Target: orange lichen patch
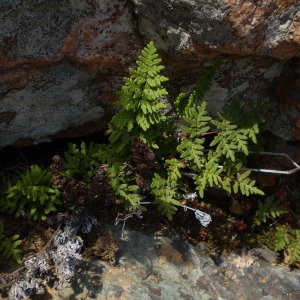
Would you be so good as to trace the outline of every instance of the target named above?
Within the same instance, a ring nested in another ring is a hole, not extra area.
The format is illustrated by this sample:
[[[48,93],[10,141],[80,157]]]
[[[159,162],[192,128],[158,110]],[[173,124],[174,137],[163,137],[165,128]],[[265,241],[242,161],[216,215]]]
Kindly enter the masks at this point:
[[[265,4],[256,3],[251,0],[239,1],[225,0],[229,5],[227,16],[223,19],[230,22],[235,30],[235,35],[239,38],[236,41],[219,46],[214,50],[218,50],[233,54],[246,55],[252,55],[256,53],[264,52],[265,42],[265,33],[268,23],[269,16],[273,14],[278,14],[291,8],[291,6],[295,4],[295,1],[278,1],[278,3],[272,2]],[[288,42],[287,40],[283,41],[277,45],[272,45],[272,49],[269,51],[272,56],[288,59],[292,57],[300,57],[299,42],[300,44],[300,14],[299,12],[291,27]]]
[[[127,67],[126,62],[131,61],[132,63],[133,57],[137,57],[142,47],[141,40],[130,28],[122,30],[121,17],[124,13],[124,8],[121,8],[115,5],[112,12],[107,11],[108,15],[104,19],[94,18],[84,18],[73,24],[73,25],[65,39],[59,54],[76,63],[82,64],[88,69],[94,71],[100,71],[108,68],[112,68],[117,72],[121,70],[124,72],[124,66]],[[124,23],[125,26],[129,25]]]
[[[90,19],[88,20],[82,20],[79,22],[74,24],[68,35],[64,40],[60,53],[61,55],[66,57],[70,60],[77,63],[84,64],[86,68],[93,71],[97,71],[109,68],[116,70],[120,69],[124,70],[124,66],[121,62],[137,56],[141,47],[141,43],[134,34],[128,34],[124,32],[113,32],[111,20],[100,21],[96,19]]]
[[[17,113],[11,112],[3,112],[1,113],[0,114],[0,123],[4,123],[8,124],[15,118],[16,114]]]
[[[187,49],[187,50],[189,54],[193,54],[194,53],[198,55],[201,54],[205,54],[206,57],[213,58],[219,57],[222,53],[220,51],[216,51],[213,49],[205,47],[196,43],[192,41]]]
[[[288,9],[296,3],[298,1],[292,0],[279,0],[275,1],[278,3],[276,3],[277,9],[276,14],[279,14]]]
[[[20,89],[26,86],[28,82],[28,72],[25,70],[17,70],[19,71],[14,70],[14,71],[6,73],[7,74],[0,75],[0,84],[7,84],[9,85],[11,89]]]
[[[5,84],[9,85],[10,89],[21,89],[25,87],[28,83],[31,80],[40,77],[42,73],[32,66],[30,69],[25,69],[19,68],[11,70],[6,73],[2,74],[0,74],[0,84]]]
[[[226,0],[230,6],[227,15],[224,19],[228,21],[232,24],[232,28],[236,30],[236,36],[240,37],[237,41],[231,44],[226,44],[220,47],[224,48],[223,51],[233,54],[247,55],[254,54],[264,39],[264,33],[267,26],[266,21],[265,15],[268,13],[269,7],[268,5],[259,6],[253,3],[255,2],[249,0],[241,1],[234,1]],[[218,48],[215,50],[219,50]]]
[[[277,44],[277,45],[272,48],[272,56],[273,56],[280,59],[290,59],[296,57],[300,58],[300,44],[293,41],[288,42],[286,41],[282,41],[282,42]]]
[[[237,31],[239,36],[243,36],[245,35],[254,29],[261,26],[265,20],[265,15],[268,9],[268,6],[259,6],[254,4],[253,1],[246,0],[244,1],[226,1],[230,3],[231,7],[226,18],[226,19],[232,23],[232,27]]]
[[[95,129],[99,127],[99,126],[98,122],[94,121],[95,122],[87,122],[84,124],[79,126],[66,129],[61,131],[57,133],[50,138],[55,139],[59,139],[69,137],[67,138],[74,137],[78,137],[87,135],[92,132],[95,132]]]
[[[183,264],[184,262],[184,260],[180,252],[173,248],[171,244],[167,242],[164,242],[158,251],[158,255],[161,256],[159,261],[161,264],[166,262],[165,261],[174,263],[175,264]]]
[[[34,140],[29,138],[25,138],[27,139],[21,139],[14,143],[13,146],[16,147],[25,147],[29,146],[33,144]]]
[[[299,44],[300,44],[300,12],[299,12],[294,20],[289,33],[290,39]],[[298,46],[299,48],[299,45]]]
[[[3,61],[3,66],[2,64],[3,69],[14,69],[24,67],[31,67],[29,68],[36,67],[46,67],[54,63],[58,62],[63,58],[59,56],[58,56],[54,58],[40,57],[39,57],[32,59],[25,58],[23,57],[14,59],[10,58],[5,58]]]
[[[41,80],[35,84],[34,87],[38,89],[42,87],[46,84],[47,84],[48,80]]]

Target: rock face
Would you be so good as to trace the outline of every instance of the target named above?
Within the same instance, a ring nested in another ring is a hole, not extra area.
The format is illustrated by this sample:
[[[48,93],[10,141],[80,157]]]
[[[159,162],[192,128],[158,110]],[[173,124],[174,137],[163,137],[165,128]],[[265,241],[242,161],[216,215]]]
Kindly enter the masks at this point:
[[[290,299],[294,300],[299,299],[299,287],[300,273],[286,268],[272,265],[276,260],[276,254],[270,250],[258,248],[251,251],[240,253],[232,253],[226,257],[222,255],[201,255],[202,245],[191,246],[177,234],[167,235],[160,232],[151,235],[125,228],[125,238],[118,256],[117,267],[100,260],[92,260],[82,261],[77,267],[77,275],[68,287],[60,291],[48,290],[48,296],[53,299],[68,299],[74,296],[78,299],[95,299],[102,300],[111,299],[118,300],[132,299],[136,300],[165,299],[192,299],[207,300],[211,299],[236,300],[250,300],[254,299],[265,300]],[[115,231],[116,238],[120,237],[121,228],[117,227]]]
[[[116,92],[123,84],[122,79],[146,42],[153,40],[162,56],[167,75],[170,79],[168,88],[175,94],[181,90],[190,90],[204,68],[219,58],[223,63],[217,74],[212,90],[206,95],[212,115],[220,110],[227,102],[236,99],[245,103],[250,99],[266,102],[268,108],[266,112],[266,128],[286,139],[300,139],[300,5],[298,1],[290,0],[255,1],[251,0],[163,0],[159,1],[145,0],[91,0],[87,1],[73,0],[66,2],[55,0],[48,2],[37,0],[24,1],[18,0],[0,1],[0,146],[38,143],[57,138],[84,135],[103,128],[111,114],[111,103],[116,100]]]

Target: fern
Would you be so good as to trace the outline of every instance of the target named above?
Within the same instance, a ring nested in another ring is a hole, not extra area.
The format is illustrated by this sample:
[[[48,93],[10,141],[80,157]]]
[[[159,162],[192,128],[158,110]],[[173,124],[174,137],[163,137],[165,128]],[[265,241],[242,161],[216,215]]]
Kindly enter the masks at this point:
[[[288,255],[289,263],[292,264],[300,260],[300,230],[291,228],[284,225],[276,225],[275,244],[275,251],[288,250]],[[258,208],[254,220],[256,224],[260,225],[262,221],[264,224],[269,219],[275,219],[279,217],[288,212],[282,205],[279,200],[275,200],[274,195],[267,198],[267,200],[263,203],[259,201]]]
[[[206,101],[201,104],[194,107],[191,103],[183,112],[183,117],[189,126],[185,125],[181,127],[186,136],[182,139],[180,144],[177,149],[183,159],[196,171],[195,182],[201,197],[204,197],[204,191],[207,187],[215,185],[226,190],[228,193],[236,193],[240,192],[244,195],[248,196],[251,194],[262,194],[264,193],[255,186],[255,181],[250,179],[250,171],[244,172],[240,171],[242,167],[241,161],[237,156],[237,151],[241,151],[246,157],[248,154],[248,141],[253,135],[257,134],[257,123],[247,129],[239,128],[237,124],[233,124],[219,113],[220,120],[213,120],[207,116],[206,105]],[[209,146],[216,149],[208,151],[204,150],[205,137],[199,138],[204,135],[210,128],[210,123],[216,126],[218,130],[213,140]],[[228,115],[230,110],[225,113]]]
[[[96,155],[98,152],[98,145],[92,142],[87,146],[85,142],[82,142],[79,149],[76,145],[77,144],[69,143],[69,148],[67,152],[66,150],[64,154],[65,162],[63,168],[64,170],[62,174],[70,178],[78,178],[83,180],[86,182],[90,182],[93,175],[95,169],[100,162],[96,159]]]
[[[91,156],[95,157],[98,160],[103,163],[111,164],[116,161],[118,160],[117,157],[117,153],[115,152],[119,152],[119,150],[113,149],[110,144],[100,144],[98,147],[97,151]]]
[[[264,223],[268,221],[266,220],[272,218],[274,219],[288,212],[277,199],[276,201],[273,194],[272,196],[268,197],[264,203],[260,202],[259,200],[258,207],[255,217],[255,220],[258,225],[262,222]]]
[[[51,186],[52,177],[50,171],[41,169],[38,165],[33,165],[28,171],[23,174],[16,184],[8,188],[4,193],[5,197],[2,200],[0,205],[1,211],[8,211],[10,214],[15,213],[15,217],[19,217],[21,215],[26,215],[29,220],[45,220],[48,214],[53,211],[56,211],[58,205],[62,204],[58,198],[59,190]]]
[[[286,226],[287,225],[283,225],[281,226],[277,226],[276,228],[276,232],[275,251],[279,251],[283,250],[288,249],[289,261],[290,264],[300,261],[300,230],[298,229],[292,229]]]
[[[207,187],[211,187],[215,185],[218,186],[222,185],[222,179],[220,175],[222,171],[222,169],[218,168],[218,162],[217,157],[213,156],[211,151],[208,156],[208,160],[203,164],[203,168],[200,169],[198,173],[194,178],[194,179],[196,186],[196,190],[198,190],[200,195],[200,197],[204,197],[204,192]]]
[[[160,73],[164,68],[152,41],[143,50],[136,63],[137,69],[129,69],[130,77],[124,79],[125,84],[119,93],[119,101],[115,104],[120,107],[120,111],[113,117],[108,125],[109,145],[99,145],[93,156],[102,161],[111,165],[109,171],[110,181],[116,196],[127,208],[131,206],[138,207],[137,185],[132,184],[133,178],[124,175],[123,163],[127,161],[133,151],[132,147],[133,141],[137,138],[155,152],[155,156],[159,163],[166,163],[167,169],[165,173],[149,170],[148,174],[154,174],[151,185],[151,193],[154,197],[159,210],[170,219],[176,211],[178,204],[178,191],[181,185],[181,171],[184,167],[195,173],[194,180],[199,194],[203,198],[205,189],[215,185],[224,189],[230,193],[241,193],[247,196],[252,193],[263,194],[255,185],[255,181],[250,179],[250,172],[242,172],[241,155],[236,152],[241,151],[244,156],[248,156],[249,140],[255,143],[258,132],[257,117],[251,114],[251,118],[245,115],[245,109],[235,103],[228,106],[219,116],[218,120],[212,120],[207,111],[207,103],[202,99],[211,86],[215,70],[220,66],[219,62],[207,69],[197,83],[195,89],[188,95],[183,93],[178,96],[175,102],[175,106],[178,117],[182,118],[184,122],[180,129],[184,136],[179,145],[174,146],[174,121],[163,113],[166,106],[161,99],[168,94],[161,84],[169,80]],[[210,130],[217,133],[211,142],[209,151],[205,150],[206,136]],[[173,158],[166,161],[165,155]],[[140,169],[137,176],[142,176]]]
[[[290,251],[289,250],[290,259],[289,263],[292,264],[298,261],[300,261],[300,231],[299,229],[297,230],[292,230],[291,235],[291,242],[288,246]]]
[[[181,143],[177,148],[177,149],[181,154],[181,158],[186,160],[187,162],[191,163],[192,166],[196,166],[196,168],[201,169],[202,164],[201,160],[201,156],[204,154],[203,149],[204,151],[204,147],[203,144],[205,140],[196,138],[197,139],[192,140],[188,138],[184,138]]]
[[[151,191],[152,195],[155,197],[154,204],[155,202],[158,206],[158,210],[170,220],[171,220],[174,214],[176,213],[177,209],[176,207],[181,205],[180,201],[176,200],[175,197],[177,193],[176,189],[173,187],[167,184],[168,183],[166,179],[160,176],[159,174],[155,173],[151,184]]]
[[[131,207],[142,210],[146,209],[140,205],[140,197],[137,192],[139,186],[130,184],[125,172],[125,166],[115,163],[108,168],[107,173],[109,182],[112,188],[117,199],[124,204],[125,209],[129,209]]]
[[[108,126],[109,128],[107,132],[109,139],[111,149],[116,149],[117,152],[121,152],[125,155],[135,136],[142,138],[150,146],[157,147],[155,139],[161,135],[161,132],[157,132],[155,125],[164,123],[167,119],[161,111],[167,107],[161,100],[162,96],[167,95],[167,91],[162,87],[162,83],[168,80],[165,76],[161,75],[161,72],[164,68],[161,64],[161,60],[158,56],[153,42],[150,42],[143,50],[136,63],[138,66],[136,70],[131,68],[129,70],[131,77],[124,78],[125,84],[119,93],[119,100],[115,103],[122,108],[112,119]]]
[[[198,101],[202,101],[205,94],[205,93],[209,91],[212,85],[213,80],[215,73],[216,70],[220,67],[221,63],[221,61],[217,61],[213,66],[209,67],[208,67],[204,70],[204,74],[200,77],[196,84],[196,86],[194,90],[188,95],[184,93],[179,94],[175,102],[175,106],[179,117],[182,117],[188,114],[185,111],[191,107],[195,107],[195,103]]]
[[[233,190],[236,194],[238,190],[239,189],[242,194],[248,196],[251,194],[265,195],[264,194],[260,189],[258,189],[255,185],[255,180],[251,180],[249,177],[249,176],[251,172],[248,170],[249,171],[241,172],[237,173],[237,176],[233,185]]]
[[[289,234],[288,233],[287,226],[283,225],[281,226],[277,226],[276,229],[276,238],[275,247],[275,251],[279,251],[283,250],[286,246],[290,244]]]
[[[168,165],[168,173],[167,184],[171,187],[175,187],[177,188],[181,179],[182,176],[180,170],[181,169],[185,167],[185,165],[181,162],[174,158],[166,160],[166,162]]]
[[[8,259],[12,258],[19,263],[23,262],[22,261],[22,255],[23,251],[19,248],[19,244],[20,246],[21,242],[19,239],[19,235],[14,235],[10,237],[5,237],[4,234],[4,226],[2,221],[0,219],[0,251],[4,256],[4,257]]]
[[[222,113],[219,113],[219,120],[212,120],[212,124],[219,130],[219,134],[215,136],[214,140],[211,142],[210,146],[212,147],[217,145],[216,151],[224,155],[233,161],[235,160],[235,151],[240,151],[246,155],[249,154],[248,148],[249,144],[249,140],[254,143],[258,142],[256,137],[259,132],[258,123],[262,122],[263,120],[262,108],[259,106],[255,108],[253,102],[249,102],[250,108],[248,109],[243,108],[237,101],[233,101],[229,106],[225,107]]]

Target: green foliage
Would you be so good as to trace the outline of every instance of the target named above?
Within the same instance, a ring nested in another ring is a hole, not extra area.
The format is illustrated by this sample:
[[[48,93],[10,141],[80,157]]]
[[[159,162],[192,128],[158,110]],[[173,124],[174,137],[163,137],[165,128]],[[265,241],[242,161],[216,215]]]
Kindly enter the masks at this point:
[[[175,188],[168,184],[168,180],[160,176],[159,174],[155,173],[151,184],[151,192],[152,194],[155,198],[154,203],[158,205],[158,208],[160,212],[164,215],[170,220],[171,220],[174,214],[177,210],[176,206],[177,206],[181,205],[180,201],[176,200],[175,197],[177,193],[177,191]]]
[[[260,225],[262,221],[264,224],[269,219],[273,218],[274,219],[288,212],[282,205],[279,200],[275,200],[274,195],[273,195],[269,197],[263,202],[259,201],[258,206],[258,208],[256,212],[255,219],[256,224]]]
[[[6,190],[0,206],[0,210],[14,213],[16,217],[25,214],[31,220],[45,220],[49,213],[56,210],[61,203],[59,199],[61,189],[65,188],[64,195],[69,198],[74,194],[84,201],[98,195],[107,195],[114,200],[123,204],[126,210],[146,210],[140,201],[146,192],[161,213],[171,220],[181,204],[183,182],[182,175],[183,171],[192,174],[195,189],[203,199],[206,189],[216,186],[232,194],[239,193],[246,196],[253,194],[263,195],[248,171],[243,170],[243,164],[249,154],[249,149],[256,143],[259,132],[259,125],[263,120],[262,106],[250,103],[244,108],[236,100],[224,108],[214,120],[208,113],[206,102],[203,98],[212,85],[214,74],[220,63],[206,69],[190,94],[181,93],[174,102],[176,117],[166,115],[166,105],[164,100],[168,93],[162,84],[169,79],[162,75],[163,66],[152,41],[143,50],[136,63],[137,69],[129,69],[130,76],[124,79],[125,83],[118,95],[120,100],[116,102],[120,109],[112,118],[108,125],[108,144],[83,143],[78,147],[74,144],[69,144],[69,148],[64,154],[63,170],[58,166],[55,175],[34,165],[13,185]],[[294,230],[284,225],[276,227],[276,251],[290,249],[291,263],[300,259],[300,230]],[[268,219],[275,219],[287,212],[274,197],[269,197],[264,203],[260,202],[255,217],[256,224],[266,223]],[[6,257],[13,257],[20,262],[21,251],[17,248],[19,244],[18,234],[5,239],[3,233],[3,224],[0,223],[0,249]],[[181,128],[174,128],[174,119],[180,119]],[[52,175],[56,176],[58,187],[52,185]],[[177,129],[180,134],[175,136]]]
[[[177,151],[181,154],[181,158],[185,160],[190,163],[199,170],[201,169],[202,165],[201,159],[204,155],[204,146],[205,138],[198,138],[209,130],[209,126],[207,126],[211,119],[207,114],[206,108],[206,104],[204,101],[201,105],[197,106],[190,106],[184,110],[183,119],[187,122],[188,126],[183,125],[181,128],[187,135],[187,137],[183,138],[180,144],[177,148]]]
[[[4,196],[1,200],[1,211],[8,211],[9,214],[15,213],[15,217],[19,217],[21,214],[25,214],[29,220],[45,220],[49,213],[57,210],[57,206],[61,204],[61,202],[58,198],[59,190],[52,187],[51,183],[52,179],[51,173],[46,169],[42,169],[36,165],[32,165],[30,169],[22,175],[20,179],[12,186],[11,186],[4,192]]]
[[[168,165],[168,173],[167,182],[168,186],[173,187],[177,187],[182,177],[181,172],[180,174],[180,169],[182,169],[186,166],[183,163],[174,158],[170,159],[167,159],[166,162]]]
[[[287,249],[288,251],[289,259],[289,263],[292,264],[298,261],[300,261],[300,230],[298,229],[292,229],[286,226],[287,225],[283,225],[281,226],[277,226],[276,229],[276,240],[275,251],[279,251]]]
[[[87,146],[85,142],[82,142],[79,149],[74,143],[69,143],[69,148],[67,152],[66,150],[64,154],[65,162],[63,168],[64,170],[62,174],[70,178],[78,178],[83,180],[89,183],[94,173],[95,168],[97,167],[99,163],[98,159],[95,158],[94,154],[98,153],[98,145],[92,142]]]
[[[165,68],[160,64],[161,60],[158,56],[153,42],[150,42],[143,50],[136,63],[137,69],[129,68],[130,77],[124,78],[125,84],[119,93],[119,101],[116,102],[116,105],[120,106],[121,110],[113,116],[108,126],[107,134],[109,135],[109,145],[107,150],[112,155],[108,156],[103,154],[103,149],[100,149],[100,153],[95,155],[109,162],[111,157],[120,154],[122,158],[126,157],[130,150],[134,137],[139,137],[151,148],[158,149],[157,139],[163,137],[162,132],[157,130],[158,123],[161,129],[163,124],[168,122],[166,117],[161,111],[167,107],[161,100],[161,97],[167,95],[167,91],[162,87],[162,83],[168,80],[165,76],[161,75],[161,71]]]
[[[243,165],[238,157],[242,155],[246,156],[249,154],[248,147],[249,149],[248,141],[256,142],[256,136],[259,132],[257,122],[262,119],[257,110],[256,113],[257,119],[248,117],[246,122],[245,120],[239,120],[236,116],[245,115],[245,110],[239,105],[234,102],[225,109],[223,113],[219,113],[219,120],[213,120],[208,114],[205,101],[198,105],[190,100],[200,99],[203,94],[197,95],[197,90],[190,95],[188,102],[184,108],[181,100],[176,103],[178,111],[182,116],[188,125],[181,126],[184,137],[177,149],[181,155],[180,157],[186,161],[196,174],[194,177],[196,188],[199,192],[200,196],[204,198],[204,192],[207,187],[217,186],[224,189],[230,193],[241,193],[247,196],[251,194],[258,194],[263,195],[263,192],[255,186],[255,181],[250,179],[250,171],[245,172],[241,171]],[[215,135],[209,146],[209,150],[205,149],[204,145],[206,141],[204,136],[207,135],[211,130]],[[211,80],[210,76],[207,80]]]
[[[4,256],[4,257],[8,259],[12,258],[19,263],[23,262],[22,261],[22,255],[23,251],[18,248],[21,242],[19,239],[19,235],[14,235],[10,237],[5,237],[4,234],[4,228],[3,223],[0,219],[0,251]]]
[[[217,61],[214,65],[205,69],[203,74],[199,79],[196,84],[195,88],[188,96],[184,93],[179,94],[175,102],[175,106],[179,117],[183,117],[187,115],[186,111],[189,107],[193,107],[196,102],[200,100],[200,101],[203,100],[205,93],[209,91],[212,85],[213,80],[215,73],[216,70],[220,67],[221,63],[220,61]]]
[[[258,132],[258,123],[260,115],[256,110],[253,114],[235,103],[231,104],[220,114],[218,120],[212,120],[207,111],[207,103],[202,99],[211,86],[215,70],[220,66],[219,62],[205,70],[203,75],[198,81],[194,90],[188,95],[183,93],[178,96],[175,102],[175,106],[178,117],[183,119],[185,123],[180,128],[184,136],[178,145],[174,148],[175,130],[173,119],[167,117],[164,113],[166,106],[163,102],[163,98],[167,93],[162,84],[169,79],[160,74],[164,68],[152,41],[144,49],[137,61],[137,69],[129,69],[130,77],[124,79],[125,84],[119,93],[120,100],[116,103],[121,108],[108,125],[109,145],[99,145],[97,152],[93,155],[103,162],[111,165],[110,171],[111,183],[116,194],[127,207],[131,206],[138,207],[138,196],[133,193],[133,199],[129,199],[130,192],[128,188],[134,190],[136,186],[132,182],[133,178],[125,178],[124,171],[119,169],[132,153],[132,146],[134,139],[138,138],[154,151],[159,164],[166,164],[166,172],[154,172],[150,192],[154,197],[159,210],[170,219],[176,211],[176,206],[180,205],[178,191],[182,183],[180,171],[185,168],[195,173],[194,180],[199,194],[203,198],[205,189],[215,185],[226,190],[230,193],[241,193],[248,196],[253,193],[262,194],[264,193],[255,186],[255,181],[250,179],[250,172],[242,172],[241,154],[236,151],[241,151],[244,156],[248,155],[248,141],[255,143]],[[216,133],[208,149],[204,149],[207,144],[206,135],[211,131]],[[165,155],[171,155],[172,159],[165,160]]]
[[[292,264],[300,260],[300,230],[291,228],[285,225],[279,225],[276,221],[275,247],[275,251],[288,250],[288,255],[289,263]],[[275,200],[273,195],[267,198],[267,200],[263,203],[259,201],[258,209],[257,209],[255,217],[255,223],[259,225],[262,223],[260,222],[266,223],[270,219],[274,220],[288,212],[282,205],[279,200]]]
[[[136,193],[139,187],[137,185],[129,184],[129,180],[126,176],[125,167],[122,165],[115,163],[109,167],[107,171],[108,179],[111,186],[117,199],[124,204],[126,210],[132,207],[142,210],[146,210],[139,203],[140,199],[139,195]]]

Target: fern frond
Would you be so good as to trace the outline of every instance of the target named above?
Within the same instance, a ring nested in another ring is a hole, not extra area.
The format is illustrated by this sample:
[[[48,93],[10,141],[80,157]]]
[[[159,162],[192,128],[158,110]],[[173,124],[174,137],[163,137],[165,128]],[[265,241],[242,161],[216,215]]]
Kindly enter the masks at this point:
[[[182,139],[181,143],[177,148],[178,152],[182,155],[180,157],[195,166],[199,169],[201,169],[202,163],[201,158],[204,154],[203,149],[204,151],[204,147],[203,145],[205,141],[204,137],[201,139],[197,138],[193,139],[193,140],[186,137]]]
[[[21,244],[21,240],[19,240],[19,235],[14,235],[10,237],[5,237],[3,232],[4,228],[2,220],[0,220],[0,252],[8,259],[12,258],[19,263],[23,262],[22,261],[22,255],[23,251],[17,247]]]
[[[209,129],[208,123],[211,121],[211,117],[208,116],[208,113],[206,109],[207,104],[208,103],[204,102],[202,104],[195,107],[191,107],[187,109],[186,109],[185,113],[183,117],[185,121],[189,123],[189,126],[182,126],[183,131],[187,134],[189,134],[190,138],[198,137],[207,132]]]
[[[262,222],[264,223],[270,218],[274,218],[274,219],[288,212],[277,199],[276,201],[273,194],[272,196],[268,197],[264,203],[260,201],[259,200],[258,207],[255,217],[256,222],[258,225]]]
[[[234,139],[234,135],[236,134],[237,126],[233,124],[229,124],[231,123],[225,119],[222,119],[222,121],[215,120],[211,120],[212,124],[216,126],[220,132],[215,136],[213,140],[210,144],[210,147],[213,147],[217,145],[215,152],[225,155],[225,157],[232,160],[233,161],[235,161],[235,152],[238,148],[238,147],[235,140]]]
[[[202,100],[206,92],[208,92],[211,88],[215,74],[217,69],[219,69],[221,65],[221,61],[219,60],[218,60],[211,66],[204,69],[204,73],[203,73],[198,81],[197,81],[195,89],[195,94],[196,100]]]
[[[251,194],[253,194],[264,195],[263,191],[262,191],[254,185],[256,184],[255,180],[251,180],[249,177],[249,176],[251,172],[250,171],[246,171],[242,173],[237,173],[237,176],[235,180],[235,189],[236,191],[238,187],[239,188],[242,194],[248,196]]]
[[[151,184],[151,192],[154,197],[155,197],[154,201],[158,206],[158,210],[170,220],[172,220],[173,216],[176,212],[177,210],[177,206],[181,205],[180,201],[179,201],[175,199],[176,193],[176,189],[173,188],[169,186],[168,187],[167,180],[159,175],[160,174],[155,173]]]
[[[296,229],[292,231],[292,242],[288,245],[290,258],[289,263],[292,264],[296,262],[300,261],[300,230],[298,229]]]
[[[60,193],[58,189],[52,187],[52,177],[50,171],[46,169],[41,169],[38,165],[33,165],[30,169],[24,173],[14,186],[9,187],[5,192],[6,197],[2,200],[0,206],[2,211],[9,211],[9,213],[15,213],[15,217],[19,217],[22,212],[26,214],[28,219],[39,220],[45,220],[48,212],[57,210],[57,207],[62,204],[58,197]]]
[[[230,123],[235,124],[240,128],[244,128],[244,129],[256,127],[255,125],[256,125],[263,122],[264,118],[264,114],[263,112],[265,108],[265,105],[261,104],[257,104],[252,101],[249,101],[248,106],[249,107],[243,107],[239,101],[233,101],[227,106],[223,108],[222,115],[225,119],[230,121]]]
[[[171,187],[176,187],[178,184],[179,178],[180,180],[182,176],[180,172],[180,169],[184,168],[186,166],[181,162],[179,161],[175,158],[171,158],[173,159],[166,160],[166,162],[168,165],[168,173],[167,184]]]
[[[86,182],[88,182],[92,179],[93,171],[97,166],[99,162],[94,155],[97,153],[99,145],[92,142],[91,141],[88,145],[83,141],[78,148],[73,142],[68,144],[69,148],[64,154],[65,161],[63,165],[63,169],[62,174],[67,177],[72,178],[82,178]]]
[[[117,199],[124,204],[126,210],[132,207],[142,210],[146,209],[140,205],[140,196],[136,193],[140,187],[137,185],[131,185],[128,181],[126,177],[125,171],[125,167],[122,165],[117,163],[113,163],[107,170],[108,179],[111,186]]]
[[[194,181],[196,185],[196,190],[200,191],[199,192],[200,197],[203,198],[204,196],[204,192],[207,187],[213,187],[214,185],[218,186],[222,185],[222,177],[219,175],[222,173],[222,169],[218,167],[218,158],[216,157],[210,157],[210,158],[203,166],[201,171],[194,177]]]
[[[281,225],[283,226],[277,226],[276,229],[276,238],[275,251],[279,251],[284,249],[288,244],[289,246],[290,241],[287,226],[285,225]]]
[[[298,229],[294,229],[290,228],[285,225],[281,225],[276,227],[275,242],[275,251],[278,251],[287,250],[288,254],[289,264],[292,264],[296,262],[300,261],[300,230]]]
[[[21,240],[19,240],[19,235],[15,235],[4,239],[0,241],[0,252],[8,259],[12,258],[17,262],[20,264],[22,261],[22,255],[23,251],[22,250],[18,248],[21,243]]]
[[[149,147],[152,144],[157,147],[156,139],[161,133],[155,132],[157,124],[161,124],[166,121],[166,116],[161,112],[167,107],[161,100],[162,97],[168,94],[166,89],[161,85],[169,79],[159,73],[165,68],[160,64],[161,60],[158,56],[154,43],[150,42],[143,50],[136,63],[137,69],[129,68],[130,78],[124,78],[125,84],[119,93],[119,101],[116,103],[122,108],[111,120],[108,126],[107,134],[109,135],[109,141],[112,147],[117,153],[124,152],[124,148],[128,150],[128,144],[130,146],[135,136],[141,138],[141,134]]]
[[[213,82],[213,78],[217,69],[220,67],[221,63],[222,62],[218,61],[212,66],[207,68],[205,68],[204,72],[197,82],[194,90],[188,95],[184,93],[179,94],[179,95],[174,103],[178,114],[181,117],[185,115],[186,115],[186,109],[193,107],[195,107],[196,102],[198,101],[202,101],[205,94],[211,87]]]
[[[96,153],[93,154],[93,157],[96,157],[100,162],[110,164],[114,161],[116,160],[115,153],[114,149],[109,145],[105,144],[100,144],[98,148]]]

